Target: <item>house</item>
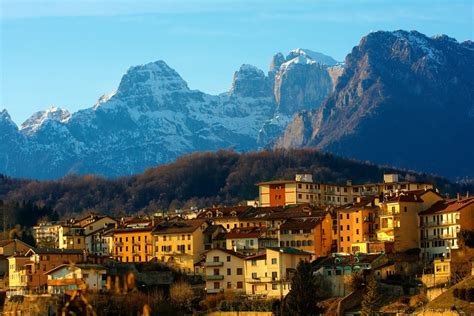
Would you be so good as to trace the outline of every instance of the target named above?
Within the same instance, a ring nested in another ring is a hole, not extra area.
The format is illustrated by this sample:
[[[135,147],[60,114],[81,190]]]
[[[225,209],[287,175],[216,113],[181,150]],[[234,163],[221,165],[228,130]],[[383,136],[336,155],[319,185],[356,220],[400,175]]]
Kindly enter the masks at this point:
[[[0,241],[0,290],[5,290],[8,286],[8,268],[9,266],[8,261],[8,257],[15,255],[20,255],[24,254],[29,251],[33,247],[17,239],[11,239],[5,240]]]
[[[314,273],[322,275],[330,282],[332,295],[337,296],[344,296],[349,294],[345,285],[348,277],[349,277],[355,272],[362,272],[363,270],[374,269],[387,263],[386,258],[384,254],[358,254],[354,255],[350,254],[343,254],[333,253],[332,255],[319,258],[312,262]],[[380,275],[383,276],[383,271]]]
[[[327,213],[323,216],[288,219],[279,226],[278,233],[279,247],[293,247],[304,251],[313,253],[315,257],[328,255],[331,251],[332,239],[332,221],[330,213]]]
[[[58,222],[42,222],[32,228],[33,230],[33,238],[34,236],[36,246],[40,247],[49,248],[59,248],[59,230],[62,225]]]
[[[216,238],[217,238],[226,232],[226,229],[221,225],[210,225],[206,227],[207,228],[203,231],[204,239],[204,248],[205,250],[209,250],[216,247],[214,246],[216,242]],[[225,245],[225,241],[221,248],[226,248]]]
[[[9,293],[20,294],[29,291],[42,292],[46,290],[47,282],[47,277],[44,273],[54,268],[63,264],[70,264],[83,262],[87,260],[84,251],[75,249],[42,249],[34,248],[21,255],[15,255],[8,258],[9,264]]]
[[[461,229],[461,214],[464,212],[467,224],[470,221],[466,219],[474,216],[474,198],[440,200],[435,203],[429,208],[419,213],[419,224],[421,237],[419,246],[422,250],[421,255],[426,261],[430,261],[435,258],[448,258],[452,249],[458,249],[458,234]]]
[[[58,249],[74,249],[85,250],[86,248],[85,236],[83,227],[77,226],[74,222],[59,226],[58,234],[59,244]]]
[[[122,224],[122,226],[113,230],[113,239],[114,243],[112,251],[113,253],[113,258],[120,262],[149,262],[153,257],[153,240],[152,233],[155,225],[153,220],[143,219],[134,219]],[[103,241],[107,243],[108,238]]]
[[[308,174],[297,174],[294,180],[278,180],[262,182],[258,183],[259,191],[259,205],[263,207],[284,206],[294,204],[306,204],[315,202],[317,199],[317,195],[314,191],[316,188],[317,184],[313,183],[312,175]]]
[[[170,266],[183,272],[190,274],[194,273],[194,264],[201,260],[201,255],[204,251],[204,232],[208,225],[207,221],[204,219],[185,220],[175,219],[168,221],[164,221],[158,224],[152,232],[155,248],[155,257],[159,260],[166,263]]]
[[[206,292],[209,294],[219,293],[227,290],[231,290],[235,292],[245,292],[244,283],[245,283],[244,264],[244,260],[245,256],[243,254],[227,249],[212,249],[203,253],[205,271],[204,275],[206,282]]]
[[[269,247],[261,254],[245,258],[245,291],[247,295],[261,297],[274,298],[278,298],[282,299],[289,291],[291,287],[291,281],[297,266],[300,261],[310,261],[312,253],[290,247]]]
[[[107,273],[104,266],[93,264],[63,264],[46,272],[47,278],[48,293],[53,294],[70,294],[74,291],[98,291],[106,289]]]
[[[85,241],[85,249],[87,249],[88,253],[99,256],[107,256],[111,254],[111,248],[109,248],[107,241],[103,237],[110,229],[118,225],[118,221],[113,218],[108,216],[101,216],[92,214],[78,221],[77,224],[84,229]]]
[[[220,225],[229,231],[235,228],[243,227],[244,225],[240,220],[241,216],[253,208],[252,206],[225,206],[219,207],[208,208],[198,214],[197,219],[204,219],[208,221],[214,225]]]
[[[263,233],[261,227],[246,227],[244,228],[236,228],[228,232],[219,234],[215,239],[214,248],[222,248],[248,255],[257,253],[259,249],[259,239]]]

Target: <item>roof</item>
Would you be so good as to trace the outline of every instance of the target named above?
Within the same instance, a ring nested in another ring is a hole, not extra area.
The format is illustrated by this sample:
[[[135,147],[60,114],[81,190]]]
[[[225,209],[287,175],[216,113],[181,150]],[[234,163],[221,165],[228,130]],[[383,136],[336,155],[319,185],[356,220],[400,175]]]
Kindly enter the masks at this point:
[[[261,227],[244,227],[240,228],[235,228],[230,231],[231,232],[225,233],[225,238],[228,239],[250,238],[259,238],[263,233]]]
[[[272,180],[270,181],[266,181],[257,183],[256,185],[260,186],[261,185],[279,184],[295,183],[297,182],[300,183],[310,183],[312,184],[313,182],[298,181],[294,180]]]
[[[20,243],[27,247],[32,248],[33,248],[32,246],[18,239],[9,239],[7,240],[0,240],[0,247],[4,247],[12,243]]]
[[[398,194],[387,199],[386,203],[406,202],[420,203],[423,203],[423,199],[417,194],[412,191],[404,191],[406,192],[401,192]]]
[[[153,232],[155,234],[165,234],[188,233],[192,233],[207,221],[204,219],[192,219],[190,220],[185,220],[181,221],[177,220],[173,221],[164,221],[158,224],[155,228]]]
[[[470,198],[456,199],[452,199],[439,201],[435,203],[428,209],[419,213],[419,215],[427,215],[444,213],[457,212],[466,207],[474,203],[474,197],[468,197]]]
[[[221,251],[230,255],[236,256],[237,257],[243,259],[245,258],[245,255],[242,254],[234,251],[232,250],[220,248],[215,248],[208,250],[201,254],[204,255],[211,251]]]
[[[312,255],[312,253],[301,250],[296,248],[290,247],[267,247],[266,249],[289,254],[300,255]]]
[[[314,217],[312,218],[294,219],[290,219],[286,220],[283,224],[280,225],[280,230],[294,230],[301,229],[306,230],[315,228],[317,225],[321,223],[322,219],[321,217]]]
[[[225,228],[221,225],[210,225],[206,227],[206,229],[202,232],[205,234],[212,234],[218,230],[220,227],[224,232],[225,230]]]
[[[44,274],[49,274],[63,268],[69,267],[78,268],[84,270],[106,270],[106,268],[104,266],[96,264],[62,264],[45,272]]]
[[[246,257],[244,260],[266,260],[266,253],[261,253],[263,254],[258,254]]]
[[[198,219],[213,218],[214,218],[237,217],[250,209],[254,207],[251,206],[221,206],[223,207],[218,207],[208,208],[199,213],[197,216]]]
[[[241,216],[240,215],[239,220],[254,220],[258,219],[267,220],[274,220],[292,218],[298,218],[309,217],[322,216],[326,214],[324,210],[308,204],[296,204],[294,205],[283,206],[265,207],[261,207],[253,208]]]
[[[380,258],[384,257],[384,254],[361,254],[355,255],[350,254],[346,255],[333,255],[320,258],[312,263],[315,268],[318,269],[321,267],[344,266],[349,265],[372,264],[376,260]]]
[[[83,254],[83,250],[75,249],[60,249],[40,248],[32,248],[25,254],[27,255],[31,252],[33,252],[35,254],[64,254],[77,255],[81,255]]]

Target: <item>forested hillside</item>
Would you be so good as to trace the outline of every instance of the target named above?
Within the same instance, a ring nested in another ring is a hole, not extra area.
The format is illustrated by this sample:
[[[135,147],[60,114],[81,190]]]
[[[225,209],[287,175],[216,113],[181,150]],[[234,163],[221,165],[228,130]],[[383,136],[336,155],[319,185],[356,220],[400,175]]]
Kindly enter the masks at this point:
[[[36,207],[28,221],[28,225],[36,218],[50,214],[62,216],[78,216],[83,213],[92,212],[117,215],[122,215],[140,212],[153,212],[159,210],[173,210],[179,208],[202,207],[220,204],[232,204],[257,197],[258,189],[254,184],[260,181],[276,179],[292,179],[296,173],[312,173],[315,181],[341,183],[349,179],[356,183],[380,182],[385,172],[392,172],[415,175],[418,181],[435,182],[442,193],[450,193],[452,197],[457,192],[474,191],[473,186],[453,184],[443,178],[387,167],[380,167],[372,164],[340,158],[314,149],[291,149],[240,154],[230,151],[197,153],[181,157],[173,163],[150,169],[143,173],[134,176],[111,179],[91,175],[81,176],[68,176],[55,181],[17,180],[0,175],[0,199],[7,205],[28,205]],[[22,217],[27,216],[23,206]]]

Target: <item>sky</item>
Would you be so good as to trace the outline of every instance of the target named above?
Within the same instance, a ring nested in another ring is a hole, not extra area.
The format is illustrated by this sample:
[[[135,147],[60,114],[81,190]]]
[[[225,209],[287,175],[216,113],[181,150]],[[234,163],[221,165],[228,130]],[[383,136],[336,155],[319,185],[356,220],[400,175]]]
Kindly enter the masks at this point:
[[[33,113],[54,105],[73,112],[93,106],[99,97],[116,89],[122,76],[130,66],[143,64],[161,59],[177,71],[188,83],[189,87],[213,94],[225,92],[231,85],[233,73],[244,63],[255,65],[266,72],[273,55],[278,52],[286,53],[295,48],[305,48],[325,53],[341,62],[364,35],[377,30],[416,30],[427,35],[446,34],[460,41],[473,39],[473,22],[474,6],[472,1],[440,0],[421,1],[409,0],[323,0],[301,1],[258,0],[246,1],[224,0],[165,1],[157,0],[0,0],[0,110],[6,108],[15,122],[19,125]]]

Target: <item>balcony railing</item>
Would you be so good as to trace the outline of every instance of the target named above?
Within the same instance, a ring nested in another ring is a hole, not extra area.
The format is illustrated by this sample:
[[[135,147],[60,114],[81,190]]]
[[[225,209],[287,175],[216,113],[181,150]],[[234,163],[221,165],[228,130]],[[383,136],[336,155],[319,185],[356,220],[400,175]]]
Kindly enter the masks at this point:
[[[222,275],[206,275],[206,280],[223,280],[224,278],[224,276]]]
[[[207,289],[207,293],[210,294],[214,294],[219,293],[223,291],[223,289]]]
[[[224,263],[219,261],[220,262],[216,262],[212,261],[214,262],[206,262],[203,264],[207,267],[218,267],[223,266]]]

